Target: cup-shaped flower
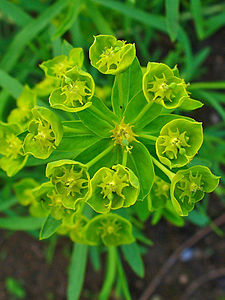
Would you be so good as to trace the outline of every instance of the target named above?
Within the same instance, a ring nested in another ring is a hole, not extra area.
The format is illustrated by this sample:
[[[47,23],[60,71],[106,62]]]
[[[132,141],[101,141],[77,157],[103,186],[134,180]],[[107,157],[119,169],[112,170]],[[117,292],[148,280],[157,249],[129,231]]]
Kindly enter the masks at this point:
[[[46,76],[49,76],[55,78],[61,78],[65,76],[66,71],[76,66],[76,67],[81,68],[83,64],[84,57],[82,48],[74,48],[70,51],[68,56],[65,55],[61,55],[54,58],[50,60],[43,62],[40,66],[44,71]]]
[[[43,107],[36,106],[36,107],[32,109],[33,118],[29,125],[28,130],[29,132],[25,139],[24,144],[24,148],[26,153],[31,154],[35,157],[41,159],[47,159],[50,155],[59,144],[62,138],[63,134],[63,129],[60,121],[56,114],[47,108]]]
[[[129,169],[119,164],[112,167],[111,169],[104,167],[98,170],[95,174],[91,181],[92,191],[91,197],[89,198],[87,202],[96,212],[100,213],[104,213],[108,212],[112,209],[118,209],[122,207],[129,207],[135,203],[139,194],[140,188],[138,179],[134,173]]]
[[[184,100],[189,97],[188,93],[186,90],[186,85],[183,79],[175,76],[173,70],[166,65],[161,63],[148,63],[147,70],[143,77],[143,91],[146,98],[148,102],[155,102],[163,106],[168,109],[173,109],[180,106]]]
[[[26,206],[30,204],[34,201],[34,197],[32,193],[32,191],[35,187],[39,186],[38,182],[32,178],[24,178],[14,184],[13,187],[17,198],[20,204]]]
[[[161,162],[171,168],[177,167],[181,167],[185,165],[191,161],[191,160],[201,147],[203,140],[203,133],[202,124],[198,122],[193,121],[184,119],[176,119],[169,122],[164,126],[162,128],[156,142],[156,152]]]
[[[86,226],[85,232],[87,243],[91,245],[98,245],[102,243],[107,246],[118,246],[122,244],[130,244],[135,240],[132,234],[132,226],[130,222],[124,218],[116,214],[105,214],[97,216],[91,219]]]
[[[188,215],[189,211],[193,210],[195,203],[199,201],[203,198],[205,193],[209,193],[215,190],[219,182],[219,177],[215,176],[211,172],[207,167],[203,166],[194,166],[185,170],[181,170],[176,173],[172,180],[171,185],[170,192],[172,203],[174,207],[178,214],[184,216]]]
[[[10,113],[7,119],[8,123],[14,123],[18,124],[21,128],[22,130],[26,130],[28,126],[28,125],[32,118],[32,114],[31,110],[36,104],[36,94],[27,86],[25,86],[20,96],[17,100],[17,108],[13,109]]]
[[[81,202],[86,201],[87,198],[91,193],[90,177],[86,166],[78,162],[70,160],[61,160],[52,162],[47,165],[46,172],[46,176],[50,179],[56,190],[56,192],[62,196],[62,203],[66,208],[73,209],[77,210],[80,206]]]
[[[157,176],[155,176],[154,182],[151,190],[150,193],[148,201],[148,206],[151,211],[154,211],[162,208],[166,206],[166,204],[170,197],[170,184],[165,181],[159,177]]]
[[[74,68],[67,72],[65,79],[60,87],[54,90],[51,94],[49,100],[50,105],[54,108],[60,109],[65,111],[74,112],[80,111],[85,109],[92,104],[91,100],[94,94],[95,86],[94,80],[90,74],[78,68],[74,67]]]
[[[6,172],[8,176],[14,176],[17,172],[23,168],[26,163],[27,159],[27,157],[24,152],[23,143],[23,142],[18,136],[21,132],[21,127],[15,124],[11,124],[5,123],[0,121],[0,153],[2,156],[0,159],[0,167]]]
[[[134,44],[127,44],[126,41],[118,40],[113,36],[107,35],[99,35],[94,37],[94,42],[90,48],[89,53],[90,60],[92,65],[102,73],[105,74],[112,74],[114,75],[122,72],[131,65],[136,55],[136,50]]]

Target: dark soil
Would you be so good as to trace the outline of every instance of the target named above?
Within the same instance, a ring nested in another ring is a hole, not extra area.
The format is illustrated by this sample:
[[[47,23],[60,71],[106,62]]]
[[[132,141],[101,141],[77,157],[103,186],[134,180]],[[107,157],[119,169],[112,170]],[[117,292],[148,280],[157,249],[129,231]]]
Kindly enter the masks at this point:
[[[60,238],[57,243],[55,255],[51,264],[46,264],[46,255],[47,243],[35,240],[32,236],[26,233],[18,232],[10,234],[0,230],[0,300],[8,300],[15,299],[7,291],[5,287],[5,281],[7,277],[12,277],[22,282],[26,291],[26,300],[66,300],[67,271],[69,260],[68,254],[71,250],[71,244],[69,240],[65,238]],[[167,275],[162,278],[159,286],[151,299],[158,300],[182,300],[186,289],[192,285],[200,276],[204,275],[213,270],[218,270],[225,266],[225,240],[217,235],[213,231],[193,247],[186,250],[169,271]],[[146,235],[154,241],[154,246],[150,248],[144,258],[146,274],[144,279],[137,278],[125,263],[125,267],[129,284],[131,291],[133,300],[137,300],[168,258],[184,241],[192,236],[199,228],[188,223],[182,228],[177,228],[162,220],[157,226],[152,227],[150,223],[146,224]],[[206,62],[207,72],[202,79],[211,81],[216,80],[224,80],[225,73],[224,70],[225,63],[224,48],[224,42],[225,30],[221,30],[218,34],[203,42],[203,46],[208,45],[212,47],[212,51]],[[208,281],[201,285],[193,294],[189,299],[194,300],[225,300],[225,278],[221,277],[214,280]],[[85,284],[85,289],[80,300],[91,299],[97,299],[97,292],[100,290],[104,274],[102,270],[101,273],[95,273],[89,262]],[[211,196],[210,209],[209,207],[210,216],[214,219],[223,213],[224,207],[218,198],[214,199]],[[204,109],[205,119],[210,118],[211,111]],[[221,229],[225,230],[225,225]]]

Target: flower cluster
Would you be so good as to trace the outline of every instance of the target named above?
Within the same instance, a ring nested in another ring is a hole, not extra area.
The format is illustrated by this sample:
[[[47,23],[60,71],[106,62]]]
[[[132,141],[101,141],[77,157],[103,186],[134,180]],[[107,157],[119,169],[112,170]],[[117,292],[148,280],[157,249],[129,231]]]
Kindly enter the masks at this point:
[[[95,87],[94,79],[83,67],[84,56],[82,48],[72,48],[61,55],[40,64],[45,73],[45,78],[32,89],[26,86],[17,102],[17,107],[10,112],[7,123],[0,122],[0,167],[7,172],[8,176],[12,176],[25,166],[46,165],[46,176],[37,181],[31,178],[23,178],[15,182],[14,190],[21,205],[28,206],[31,215],[45,218],[40,237],[43,238],[54,233],[68,235],[74,241],[81,244],[115,246],[132,243],[135,239],[135,231],[132,231],[132,222],[140,213],[157,214],[154,223],[162,216],[177,225],[182,225],[182,216],[186,216],[195,207],[195,203],[203,199],[205,193],[213,192],[220,181],[207,167],[191,163],[203,143],[203,131],[202,124],[190,118],[171,113],[176,108],[191,110],[201,107],[202,103],[190,98],[190,94],[187,90],[188,86],[180,76],[177,67],[172,69],[163,63],[148,62],[147,69],[142,69],[136,56],[135,45],[118,40],[114,36],[101,35],[95,37],[89,53],[92,66],[102,73],[114,75],[114,83],[111,93],[111,104],[107,107],[104,94],[105,88]],[[43,105],[45,96],[48,96],[50,107]]]

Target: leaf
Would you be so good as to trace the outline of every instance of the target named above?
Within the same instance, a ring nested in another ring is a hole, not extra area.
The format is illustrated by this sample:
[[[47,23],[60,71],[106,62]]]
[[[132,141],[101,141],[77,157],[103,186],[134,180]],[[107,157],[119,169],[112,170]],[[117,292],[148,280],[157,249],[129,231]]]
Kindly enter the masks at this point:
[[[7,16],[15,22],[15,24],[19,25],[20,26],[24,26],[32,20],[32,17],[31,17],[23,10],[17,5],[11,2],[5,0],[1,0],[0,3],[0,9],[3,14]]]
[[[30,231],[35,230],[41,228],[42,225],[44,220],[43,218],[27,217],[13,217],[15,216],[11,217],[0,218],[0,228],[10,230],[14,230],[18,231],[21,230],[26,231]]]
[[[194,110],[202,107],[204,104],[201,102],[200,101],[189,98],[186,98],[183,102],[179,108],[179,109],[184,110]]]
[[[11,96],[15,98],[16,99],[19,97],[22,92],[23,88],[22,84],[16,79],[12,77],[6,72],[4,70],[0,70],[0,86],[4,89],[11,94]]]
[[[107,22],[107,20],[102,14],[97,5],[93,4],[92,1],[88,1],[88,8],[87,12],[92,21],[95,25],[96,29],[103,34],[110,35],[114,35],[114,33],[111,28],[109,22]]]
[[[60,37],[67,31],[71,28],[73,24],[76,20],[80,12],[82,1],[83,0],[74,0],[70,2],[72,3],[71,4],[62,22],[60,22],[60,24],[56,31],[53,35],[52,38],[53,40],[59,37]]]
[[[161,130],[161,128],[169,122],[176,119],[180,119],[180,118],[192,121],[195,121],[192,119],[181,115],[169,114],[163,114],[161,115],[155,119],[145,127],[143,128],[143,132],[145,132],[149,134],[153,134],[157,136],[158,136]]]
[[[179,21],[179,0],[166,0],[166,17],[168,30],[170,37],[173,42],[175,41],[178,33]]]
[[[96,272],[100,270],[101,268],[100,254],[99,247],[95,246],[91,246],[93,247],[90,247],[90,259],[93,267]]]
[[[67,40],[63,40],[62,45],[61,51],[61,55],[65,55],[68,56],[71,49],[72,51],[73,47]]]
[[[106,266],[106,271],[104,283],[98,298],[100,300],[106,300],[109,298],[112,288],[112,286],[115,280],[116,270],[116,248],[114,247],[108,247],[108,258]]]
[[[154,179],[154,169],[150,154],[149,153],[145,146],[141,143],[135,142],[131,151],[131,154],[128,154],[128,166],[136,175],[139,179],[140,183],[140,189],[139,200],[143,200],[149,193],[153,183]]]
[[[21,31],[17,33],[7,50],[6,50],[1,62],[0,67],[6,71],[10,71],[16,63],[23,51],[25,47],[40,31],[44,29],[47,24],[64,9],[70,2],[70,0],[59,0],[52,5],[45,9],[41,15],[36,19],[34,19],[24,27]]]
[[[199,226],[203,227],[210,223],[210,218],[206,215],[204,215],[198,212],[197,210],[194,210],[189,213],[189,215],[185,218],[194,224]]]
[[[107,118],[106,119],[108,118],[92,104],[90,107],[82,111],[76,113],[79,117],[83,124],[93,132],[99,136],[102,137],[110,137],[113,126],[111,122],[103,119]]]
[[[3,200],[1,195],[0,206],[0,212],[5,210],[9,208],[15,204],[19,202],[18,201],[17,198],[13,197],[5,199],[4,198]]]
[[[79,300],[82,289],[83,284],[85,275],[86,263],[87,261],[88,247],[89,246],[85,245],[74,244],[73,250],[70,263],[68,276],[69,276],[68,282],[67,293],[67,300]]]
[[[206,28],[205,33],[205,38],[210,36],[218,30],[225,25],[225,13],[223,10],[221,13],[208,19],[205,25]]]
[[[129,68],[128,68],[123,72],[117,75],[116,75],[112,91],[112,100],[111,98],[113,110],[117,116],[121,116],[124,110],[126,109],[127,105],[132,98],[142,89],[142,71],[138,60],[136,56],[133,62]]]
[[[197,90],[199,91],[195,91],[195,94],[207,103],[211,105],[218,113],[222,118],[224,121],[225,119],[225,114],[224,110],[222,106],[217,100],[217,98],[215,98],[208,92],[201,90]]]
[[[204,37],[204,25],[203,14],[201,0],[191,0],[191,9],[195,25],[197,33],[199,39],[203,39]]]
[[[138,276],[143,278],[144,276],[144,266],[143,262],[138,245],[134,241],[134,243],[127,245],[122,245],[121,248],[124,256],[126,260],[131,268]]]
[[[39,239],[41,240],[46,239],[53,235],[61,224],[62,222],[61,220],[57,220],[50,215],[46,218],[46,219],[42,226],[40,233],[40,235]]]
[[[78,156],[77,155],[76,159],[84,164],[88,163],[90,161],[95,159],[97,155],[101,154],[104,151],[108,148],[113,145],[113,141],[109,139],[101,139],[89,147]],[[121,146],[116,146],[118,147],[113,147],[113,148],[110,152],[100,159],[90,167],[89,172],[92,177],[96,171],[97,172],[101,167],[112,167],[112,165],[119,163],[122,161],[122,153],[120,150]]]

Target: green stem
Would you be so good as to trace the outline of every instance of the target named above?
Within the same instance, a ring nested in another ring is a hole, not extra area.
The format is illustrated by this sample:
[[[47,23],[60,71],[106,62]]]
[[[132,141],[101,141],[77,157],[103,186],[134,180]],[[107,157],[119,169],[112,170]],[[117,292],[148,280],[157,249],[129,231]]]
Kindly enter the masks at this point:
[[[127,161],[127,152],[124,148],[123,155],[122,165],[125,167],[126,167]]]
[[[113,144],[111,145],[98,155],[86,164],[86,165],[88,169],[103,157],[111,151],[114,145]]]
[[[147,134],[148,135],[144,134],[140,134],[139,136],[146,139],[153,141],[156,141],[157,139],[157,137]]]
[[[114,247],[108,247],[108,256],[107,265],[107,269],[103,286],[99,295],[99,300],[107,300],[109,296],[115,279],[116,269],[116,248]]]
[[[138,122],[148,110],[151,106],[152,106],[153,102],[148,102],[140,112],[137,116],[131,123],[132,124],[134,124]]]
[[[172,180],[175,175],[175,173],[174,173],[169,170],[162,164],[152,156],[151,156],[153,163],[165,173],[170,180],[171,182]]]

